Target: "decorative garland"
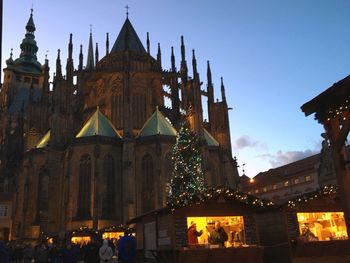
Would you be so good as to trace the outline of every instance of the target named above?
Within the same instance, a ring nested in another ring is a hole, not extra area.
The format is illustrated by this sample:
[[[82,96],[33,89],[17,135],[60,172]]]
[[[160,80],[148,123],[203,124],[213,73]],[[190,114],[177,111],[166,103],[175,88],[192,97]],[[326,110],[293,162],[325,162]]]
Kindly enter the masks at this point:
[[[218,187],[210,188],[205,190],[201,193],[190,197],[189,199],[180,197],[173,199],[173,202],[168,202],[167,206],[168,205],[173,211],[174,209],[190,205],[203,203],[208,200],[215,198],[222,197],[228,201],[238,201],[245,204],[255,207],[264,208],[270,207],[274,205],[272,201],[261,199],[255,196],[251,195],[235,190],[228,188]]]
[[[327,185],[313,192],[306,193],[287,202],[288,207],[293,208],[297,206],[298,204],[305,203],[316,198],[320,196],[328,196],[337,194],[339,191],[339,187],[334,185]]]

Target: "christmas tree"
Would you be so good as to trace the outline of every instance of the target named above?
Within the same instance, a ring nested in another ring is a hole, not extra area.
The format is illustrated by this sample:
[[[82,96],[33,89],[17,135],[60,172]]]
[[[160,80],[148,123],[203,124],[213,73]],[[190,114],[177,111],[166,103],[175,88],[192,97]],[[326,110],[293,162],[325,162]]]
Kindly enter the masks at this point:
[[[172,177],[169,188],[168,199],[168,204],[172,206],[180,206],[185,205],[193,201],[199,200],[201,195],[205,189],[204,184],[204,178],[201,165],[202,161],[199,146],[199,140],[195,133],[191,131],[187,122],[184,122],[182,125],[178,134],[176,143],[173,148],[172,154],[172,158],[174,166]]]

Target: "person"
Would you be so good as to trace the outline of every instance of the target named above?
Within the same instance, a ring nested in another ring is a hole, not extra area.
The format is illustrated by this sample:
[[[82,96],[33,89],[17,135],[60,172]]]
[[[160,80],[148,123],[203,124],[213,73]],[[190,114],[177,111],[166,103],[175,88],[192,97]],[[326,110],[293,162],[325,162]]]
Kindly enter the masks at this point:
[[[314,241],[318,241],[318,239],[314,233],[310,230],[308,226],[307,226],[303,228],[302,233],[302,240],[308,242]]]
[[[42,246],[38,246],[35,252],[35,262],[42,263],[46,263],[48,260],[48,252],[46,248],[45,244],[40,245]]]
[[[221,225],[219,221],[216,221],[214,230],[210,233],[209,242],[209,243],[217,245],[220,245],[220,247],[224,247],[224,242],[228,240],[228,238],[227,234]]]
[[[187,231],[188,243],[189,245],[193,245],[198,244],[198,237],[202,235],[203,231],[202,230],[198,231],[197,231],[196,227],[196,223],[193,221],[192,221],[190,226]]]
[[[127,231],[125,231],[125,235],[122,237],[121,238],[118,243],[118,257],[120,262],[123,263],[132,263],[135,261],[136,255],[136,241],[134,237]]]
[[[99,250],[100,262],[101,263],[108,263],[112,262],[113,252],[110,246],[109,247],[109,242],[106,238],[104,241],[103,239],[103,244]]]
[[[1,262],[5,263],[9,263],[10,261],[9,254],[6,247],[4,243],[0,241],[0,256]]]

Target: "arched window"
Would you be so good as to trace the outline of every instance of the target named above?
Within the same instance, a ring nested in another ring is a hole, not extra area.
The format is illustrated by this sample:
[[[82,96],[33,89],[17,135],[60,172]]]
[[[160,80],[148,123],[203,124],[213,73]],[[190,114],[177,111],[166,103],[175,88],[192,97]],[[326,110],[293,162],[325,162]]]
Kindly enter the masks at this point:
[[[37,203],[37,218],[39,222],[44,222],[47,218],[48,207],[49,189],[49,177],[45,172],[41,171],[39,174],[38,190]]]
[[[77,217],[82,218],[86,218],[90,217],[90,213],[91,193],[91,157],[88,155],[83,155],[80,160],[79,171],[79,187],[78,194],[77,213]]]
[[[144,213],[151,210],[155,209],[154,183],[154,179],[153,162],[151,155],[147,154],[143,157],[142,162],[142,168],[141,166],[142,172],[142,212]]]
[[[108,155],[104,158],[103,163],[103,176],[105,184],[105,191],[103,201],[103,217],[106,218],[110,218],[114,216],[115,202],[115,175],[114,158],[110,155]]]

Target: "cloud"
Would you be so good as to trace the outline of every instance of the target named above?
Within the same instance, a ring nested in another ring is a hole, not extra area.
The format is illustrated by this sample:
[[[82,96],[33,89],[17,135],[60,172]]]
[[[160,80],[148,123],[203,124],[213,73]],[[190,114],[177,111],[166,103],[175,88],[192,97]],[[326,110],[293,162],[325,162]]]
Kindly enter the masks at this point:
[[[235,141],[233,144],[233,148],[238,151],[239,150],[246,148],[257,148],[255,147],[265,148],[265,146],[260,142],[253,139],[247,135],[242,135],[242,136],[235,140]]]
[[[281,166],[297,161],[315,154],[319,153],[319,150],[313,150],[307,149],[303,151],[290,151],[282,152],[284,151],[279,151],[275,154],[269,154],[259,155],[258,157],[264,158],[268,160],[273,168]]]

